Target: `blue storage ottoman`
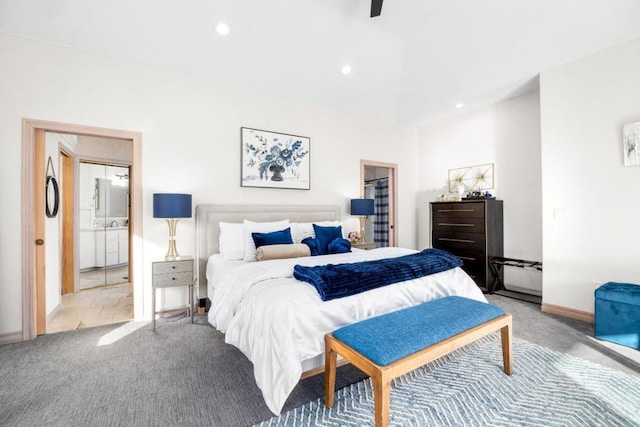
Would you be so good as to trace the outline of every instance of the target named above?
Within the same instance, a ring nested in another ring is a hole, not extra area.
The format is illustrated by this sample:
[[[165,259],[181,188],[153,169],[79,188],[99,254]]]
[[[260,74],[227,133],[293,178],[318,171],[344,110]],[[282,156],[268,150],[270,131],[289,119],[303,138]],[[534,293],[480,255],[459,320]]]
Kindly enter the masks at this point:
[[[595,337],[640,350],[640,285],[623,283],[608,282],[596,289],[595,294]]]

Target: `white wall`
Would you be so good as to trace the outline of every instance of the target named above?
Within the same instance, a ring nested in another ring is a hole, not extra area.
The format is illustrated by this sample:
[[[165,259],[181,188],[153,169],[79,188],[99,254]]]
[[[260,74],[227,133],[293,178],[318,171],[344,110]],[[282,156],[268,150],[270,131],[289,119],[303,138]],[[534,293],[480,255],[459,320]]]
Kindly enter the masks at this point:
[[[61,242],[60,236],[61,232],[62,204],[60,204],[58,213],[55,218],[51,218],[45,217],[45,258],[46,272],[45,270],[46,282],[45,290],[46,296],[46,314],[49,315],[61,302],[61,258],[60,254]],[[51,158],[53,171],[48,170],[46,174],[55,176],[59,186],[59,191],[61,191],[61,174],[59,150],[59,145],[62,140],[59,134],[46,132],[45,137],[45,161],[48,167],[48,159]]]
[[[420,191],[417,198],[418,212],[419,248],[430,247],[429,225],[430,221],[429,202],[434,201],[439,194],[449,194],[447,182],[448,170],[458,168],[489,163],[494,163],[495,189],[491,192],[504,202],[504,252],[506,257],[538,261],[542,260],[540,133],[539,93],[535,92],[498,103],[492,106],[419,129]],[[505,268],[505,281],[509,289],[518,289],[537,294],[541,289],[542,274],[534,270],[525,270],[514,268]]]
[[[194,203],[268,203],[339,204],[344,217],[348,216],[349,199],[359,195],[360,158],[397,163],[399,179],[399,245],[407,247],[417,247],[415,197],[418,182],[417,141],[415,130],[311,105],[291,102],[268,96],[55,46],[0,34],[0,132],[4,155],[0,159],[0,178],[5,184],[2,195],[5,206],[0,215],[0,334],[20,331],[22,326],[22,298],[20,237],[21,223],[21,119],[26,118],[55,121],[143,132],[142,146],[144,318],[150,319],[150,284],[151,260],[165,256],[167,241],[166,222],[152,219],[152,193],[157,192],[185,192],[193,194]],[[311,191],[245,188],[240,187],[240,130],[244,126],[307,136],[311,138]],[[182,254],[195,254],[195,233],[193,220],[180,221],[177,232],[178,251]]]
[[[541,108],[544,257],[544,302],[593,313],[595,281],[616,281],[640,283],[640,265],[638,258],[640,195],[640,167],[623,167],[622,126],[627,123],[640,121],[640,38],[541,73]]]

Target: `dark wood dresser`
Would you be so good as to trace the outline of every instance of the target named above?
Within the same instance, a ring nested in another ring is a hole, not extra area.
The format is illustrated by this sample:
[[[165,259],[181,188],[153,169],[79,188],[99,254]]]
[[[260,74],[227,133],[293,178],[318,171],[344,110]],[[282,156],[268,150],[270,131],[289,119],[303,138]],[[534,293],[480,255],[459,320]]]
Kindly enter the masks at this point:
[[[461,258],[463,262],[463,270],[469,274],[481,289],[488,291],[494,279],[488,264],[491,257],[503,257],[503,202],[495,199],[475,199],[455,202],[431,202],[431,229],[432,247],[445,250]]]

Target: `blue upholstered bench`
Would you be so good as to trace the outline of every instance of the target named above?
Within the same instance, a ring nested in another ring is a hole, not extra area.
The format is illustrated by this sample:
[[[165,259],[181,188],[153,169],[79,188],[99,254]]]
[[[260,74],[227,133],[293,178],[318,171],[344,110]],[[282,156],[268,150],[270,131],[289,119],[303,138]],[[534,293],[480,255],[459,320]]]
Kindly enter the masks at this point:
[[[595,292],[595,337],[640,350],[640,285],[633,284],[609,282],[599,287]]]
[[[390,384],[393,379],[428,363],[496,330],[501,329],[504,372],[510,376],[512,369],[511,350],[512,316],[496,306],[457,296],[448,296],[415,306],[372,318],[343,327],[325,336],[325,407],[332,407],[334,402],[336,360],[338,354],[370,376],[374,382],[375,426],[387,426],[389,418]]]

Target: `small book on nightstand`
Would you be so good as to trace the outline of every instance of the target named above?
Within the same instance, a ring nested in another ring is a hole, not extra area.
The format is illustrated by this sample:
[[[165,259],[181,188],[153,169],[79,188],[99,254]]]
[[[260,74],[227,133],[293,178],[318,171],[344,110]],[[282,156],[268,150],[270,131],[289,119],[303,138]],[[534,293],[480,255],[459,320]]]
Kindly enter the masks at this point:
[[[352,248],[362,249],[367,250],[374,249],[375,247],[375,243],[373,242],[352,242],[351,244]]]

